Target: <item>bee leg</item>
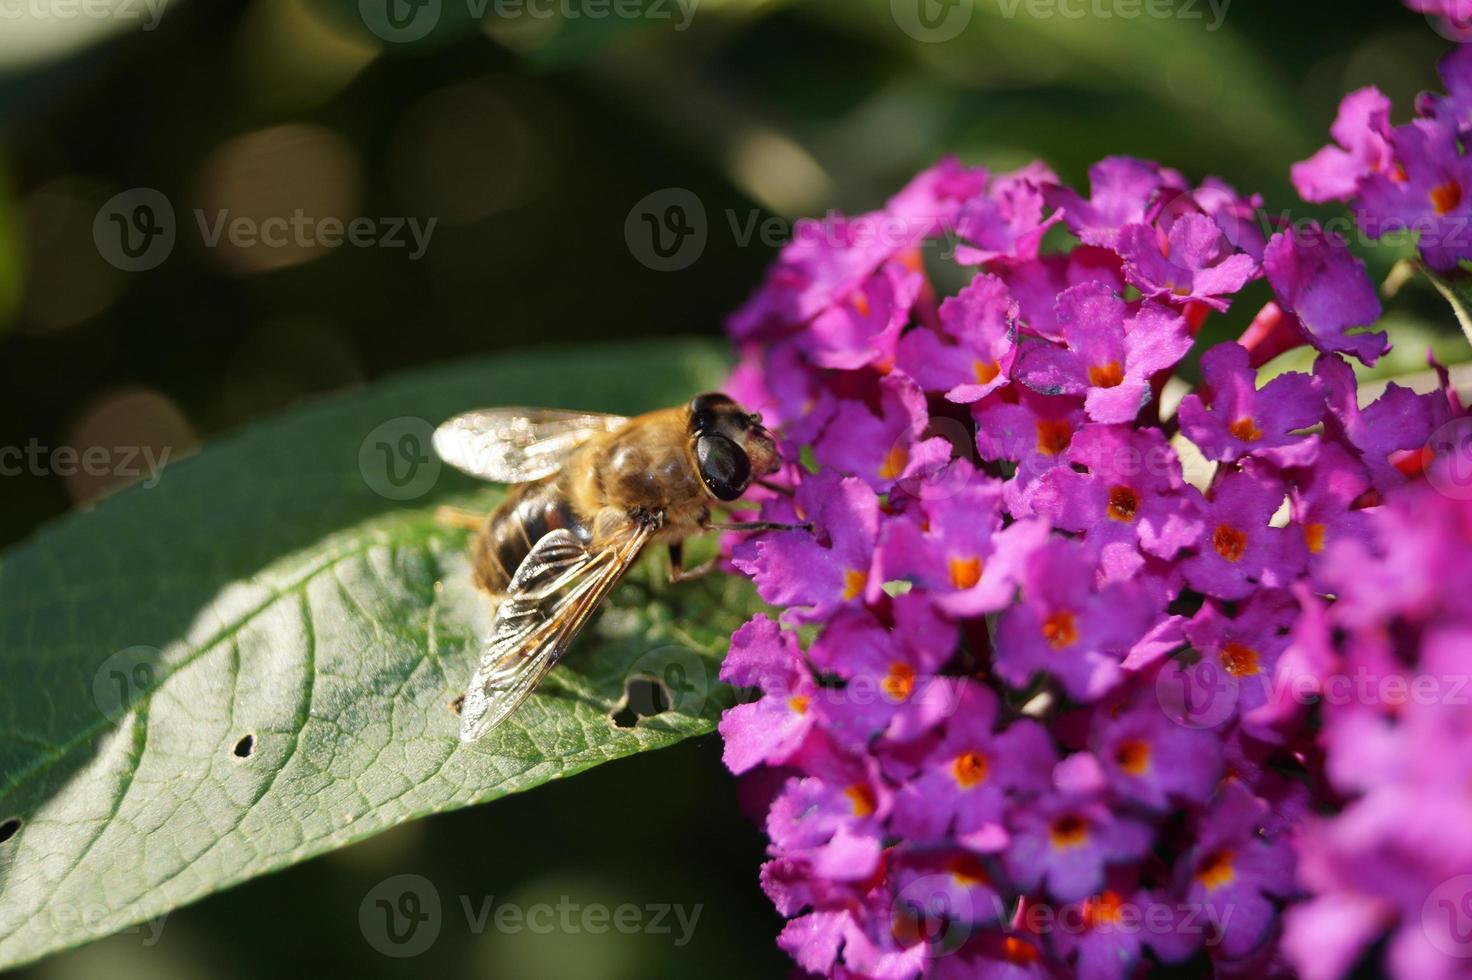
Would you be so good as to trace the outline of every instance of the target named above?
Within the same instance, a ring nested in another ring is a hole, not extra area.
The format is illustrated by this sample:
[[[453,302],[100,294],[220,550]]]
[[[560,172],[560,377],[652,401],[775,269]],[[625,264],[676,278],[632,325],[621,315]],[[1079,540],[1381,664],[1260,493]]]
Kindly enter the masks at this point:
[[[668,545],[670,559],[669,580],[672,584],[689,581],[702,577],[715,569],[718,562],[718,557],[713,557],[697,566],[688,569],[684,567],[683,542],[675,541]]]
[[[484,527],[488,516],[457,508],[443,505],[436,509],[434,517],[437,523],[445,527],[467,530],[477,531]]]
[[[764,521],[754,521],[750,522],[706,522],[703,529],[711,531],[762,531],[785,530],[799,530],[811,532],[814,526],[809,522],[798,524]]]

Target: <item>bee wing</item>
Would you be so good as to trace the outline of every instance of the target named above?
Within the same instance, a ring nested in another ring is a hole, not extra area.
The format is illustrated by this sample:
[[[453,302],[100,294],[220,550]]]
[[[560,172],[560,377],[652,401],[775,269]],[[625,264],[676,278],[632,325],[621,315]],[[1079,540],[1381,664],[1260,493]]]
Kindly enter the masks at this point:
[[[533,481],[556,473],[568,454],[597,435],[618,429],[628,421],[622,416],[538,408],[508,407],[472,411],[453,418],[441,425],[433,435],[433,447],[444,461],[462,471],[485,480],[502,483],[521,483]]]
[[[531,694],[640,553],[653,531],[641,526],[613,544],[596,551],[585,548],[571,532],[561,528],[544,536],[520,564],[498,609],[492,633],[462,704],[460,740],[470,743],[482,737],[514,711]]]

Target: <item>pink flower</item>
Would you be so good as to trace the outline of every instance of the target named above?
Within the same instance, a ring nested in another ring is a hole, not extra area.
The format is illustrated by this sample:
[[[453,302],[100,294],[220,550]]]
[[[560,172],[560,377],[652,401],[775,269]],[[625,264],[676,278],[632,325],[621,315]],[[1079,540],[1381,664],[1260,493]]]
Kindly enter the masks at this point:
[[[1256,387],[1256,371],[1250,367],[1248,352],[1240,344],[1228,343],[1214,347],[1202,357],[1202,375],[1212,398],[1209,409],[1198,394],[1186,395],[1179,410],[1182,431],[1211,459],[1231,462],[1253,455],[1282,466],[1310,462],[1317,451],[1317,441],[1299,433],[1321,422],[1324,414],[1324,398],[1313,376],[1288,372],[1273,379],[1259,391]]]
[[[943,439],[925,439],[924,435],[929,419],[923,393],[908,378],[890,374],[879,383],[879,412],[877,416],[862,402],[850,400],[840,402],[830,422],[814,444],[814,455],[823,467],[859,476],[877,491],[887,490],[903,479],[924,477],[943,467],[950,458],[950,445]]]
[[[1218,310],[1226,310],[1230,304],[1229,298],[1258,274],[1258,264],[1251,255],[1235,250],[1216,223],[1206,214],[1187,213],[1177,218],[1165,233],[1147,224],[1126,225],[1120,233],[1119,251],[1125,262],[1125,277],[1146,296],[1177,303],[1196,301]]]
[[[1284,499],[1285,485],[1264,468],[1250,466],[1219,475],[1203,512],[1204,537],[1196,555],[1185,559],[1181,567],[1191,587],[1207,595],[1229,600],[1244,599],[1259,587],[1287,587],[1302,571],[1306,563],[1306,548],[1301,536],[1269,524]]]
[[[948,298],[939,306],[940,331],[916,330],[906,334],[900,343],[895,365],[926,390],[945,392],[948,400],[959,403],[975,402],[1008,382],[1016,355],[1019,307],[1002,282],[994,276],[980,274],[956,296]]]
[[[1095,422],[1131,422],[1151,399],[1150,378],[1176,364],[1192,347],[1184,319],[1162,306],[1148,302],[1130,317],[1125,301],[1103,283],[1085,283],[1065,291],[1058,298],[1057,317],[1065,339],[1064,348],[1038,340],[1024,350],[1016,370],[1018,380],[1044,395],[1085,395],[1085,410]]]

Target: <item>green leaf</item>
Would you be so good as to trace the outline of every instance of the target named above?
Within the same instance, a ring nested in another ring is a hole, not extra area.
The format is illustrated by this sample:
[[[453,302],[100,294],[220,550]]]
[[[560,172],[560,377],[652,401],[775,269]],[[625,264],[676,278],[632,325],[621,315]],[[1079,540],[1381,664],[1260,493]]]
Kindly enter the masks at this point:
[[[405,377],[250,428],[165,471],[155,487],[138,486],[60,522],[0,558],[0,837],[21,824],[0,846],[0,968],[14,965],[157,916],[211,892],[364,838],[415,817],[489,800],[713,729],[725,696],[714,677],[730,631],[758,604],[744,581],[720,576],[675,587],[654,558],[637,568],[532,700],[480,744],[461,746],[450,704],[470,677],[491,607],[470,585],[464,533],[439,526],[432,513],[444,501],[487,510],[500,494],[427,460],[429,426],[456,412],[483,404],[544,404],[627,413],[677,403],[718,382],[725,368],[717,348],[703,342],[665,342],[512,356]],[[671,688],[669,711],[616,712],[626,728],[610,721],[631,677],[655,677]]]
[[[1472,272],[1465,270],[1443,276],[1423,263],[1417,263],[1419,269],[1449,303],[1452,307],[1458,321],[1469,342],[1472,343]]]

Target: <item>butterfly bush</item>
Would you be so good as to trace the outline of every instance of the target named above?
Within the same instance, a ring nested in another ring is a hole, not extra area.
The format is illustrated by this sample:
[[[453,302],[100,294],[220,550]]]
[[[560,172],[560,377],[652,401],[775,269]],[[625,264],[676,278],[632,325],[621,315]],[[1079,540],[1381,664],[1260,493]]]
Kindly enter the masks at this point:
[[[1472,46],[1458,46],[1439,65],[1446,93],[1423,93],[1416,101],[1414,119],[1400,126],[1391,126],[1391,101],[1374,86],[1360,89],[1344,97],[1331,130],[1333,142],[1292,168],[1292,179],[1299,193],[1309,202],[1349,202],[1361,231],[1371,239],[1416,239],[1423,260],[1439,273],[1455,269],[1462,260],[1472,258],[1472,157],[1466,153],[1466,138],[1472,134]],[[1472,4],[1461,0],[1423,0],[1412,6],[1468,24],[1472,22]]]
[[[1430,749],[1472,727],[1466,708],[1402,711],[1387,701],[1330,698],[1360,667],[1405,680],[1424,668],[1445,681],[1468,660],[1471,512],[1424,488],[1430,436],[1462,411],[1445,390],[1422,396],[1395,385],[1361,405],[1350,360],[1372,363],[1388,349],[1375,288],[1343,240],[1313,223],[1281,228],[1262,221],[1260,199],[1141,160],[1115,156],[1093,166],[1087,193],[1066,186],[1042,163],[1001,174],[943,159],[873,213],[801,221],[760,288],[728,323],[741,357],[728,389],[778,428],[789,463],[771,490],[757,490],[763,519],[812,525],[730,541],[729,559],[774,607],[736,632],[721,677],[753,694],[722,718],[726,762],[764,812],[770,851],[760,881],[786,923],[778,942],[806,973],[846,977],[1129,977],[1149,962],[1213,964],[1223,975],[1301,970],[1333,978],[1391,928],[1402,977],[1430,976],[1412,935],[1433,878],[1472,860],[1472,756]],[[1249,290],[1270,298],[1238,341],[1204,345],[1202,329]],[[1260,380],[1258,369],[1277,353],[1307,344],[1318,350],[1311,370]],[[1200,376],[1184,399],[1169,378]]]

